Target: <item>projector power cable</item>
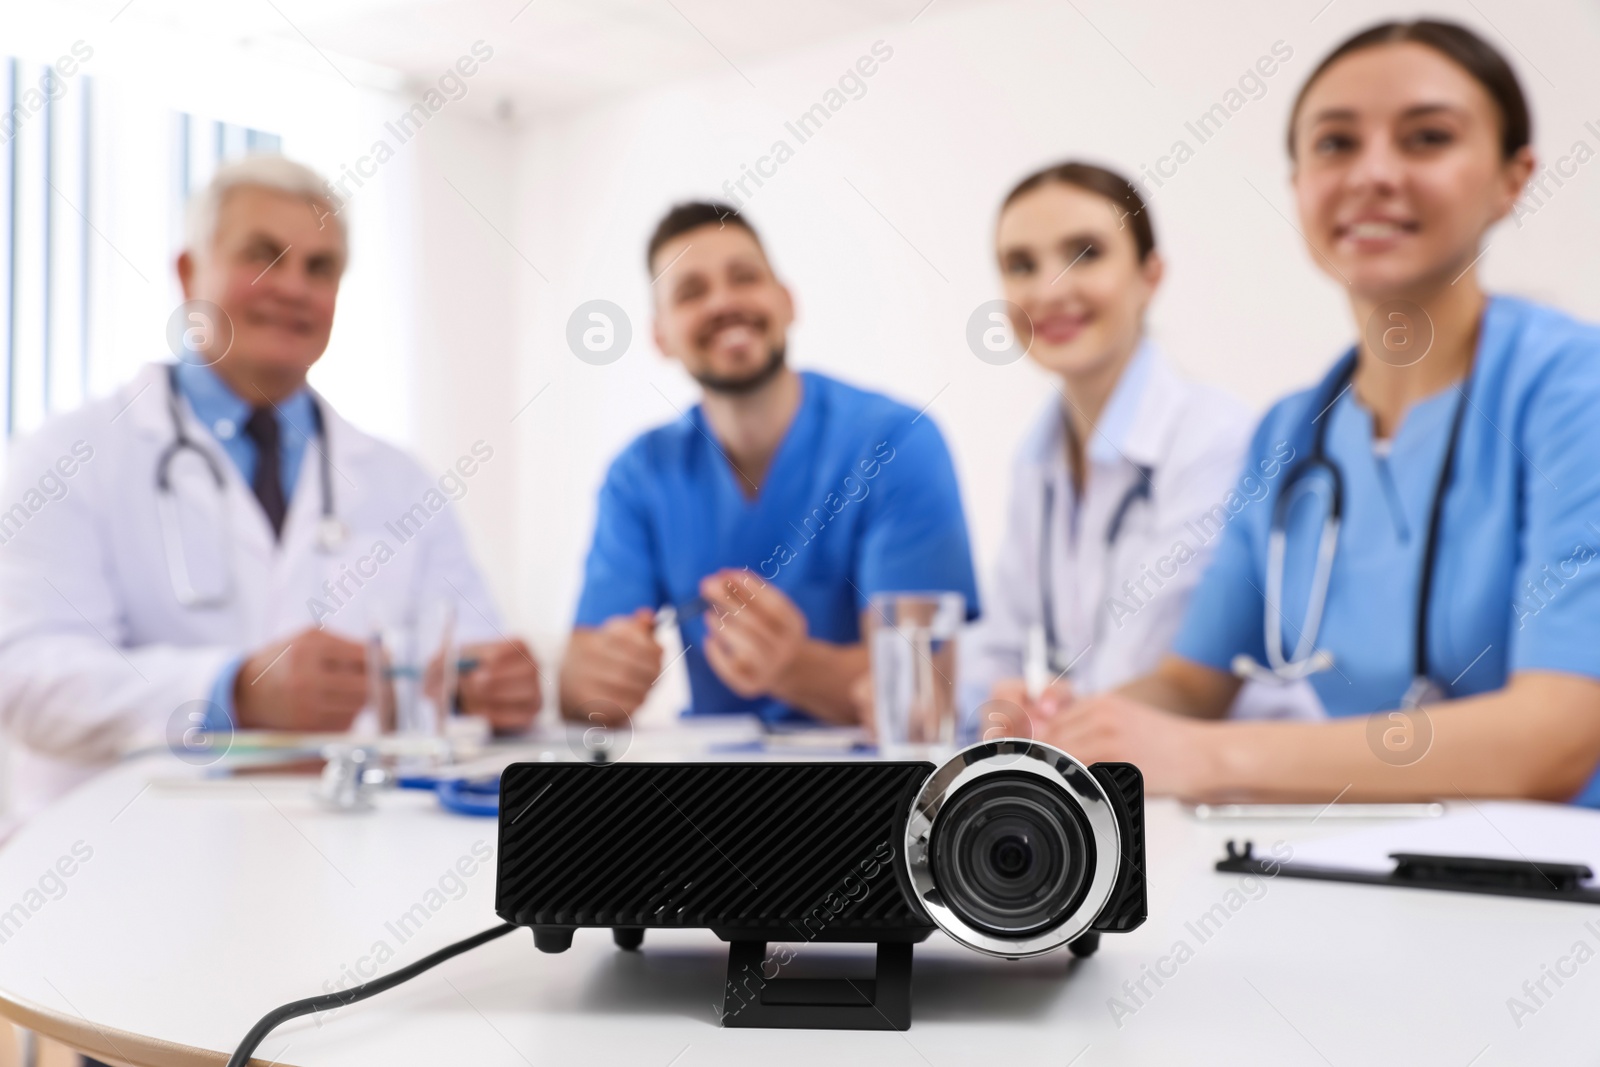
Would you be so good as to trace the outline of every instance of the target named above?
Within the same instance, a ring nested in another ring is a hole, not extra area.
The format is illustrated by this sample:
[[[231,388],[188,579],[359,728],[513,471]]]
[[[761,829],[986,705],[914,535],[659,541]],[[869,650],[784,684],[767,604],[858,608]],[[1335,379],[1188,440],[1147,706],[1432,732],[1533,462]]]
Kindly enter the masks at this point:
[[[245,1067],[258,1046],[273,1029],[290,1019],[359,1002],[401,984],[449,959],[485,944],[518,928],[517,924],[505,923],[457,942],[391,974],[345,990],[292,1002],[276,1008],[263,1017],[248,1033],[227,1062],[227,1067]]]

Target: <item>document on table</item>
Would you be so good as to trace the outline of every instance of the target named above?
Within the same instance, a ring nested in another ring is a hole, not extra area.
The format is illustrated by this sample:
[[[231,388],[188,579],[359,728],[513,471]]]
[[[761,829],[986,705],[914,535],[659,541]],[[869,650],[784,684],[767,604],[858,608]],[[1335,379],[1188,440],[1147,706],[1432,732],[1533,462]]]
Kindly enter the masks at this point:
[[[1600,812],[1585,808],[1513,802],[1477,801],[1451,803],[1449,813],[1442,817],[1390,823],[1294,845],[1293,863],[1386,872],[1394,867],[1390,853],[1403,852],[1545,862],[1582,863],[1600,872]]]

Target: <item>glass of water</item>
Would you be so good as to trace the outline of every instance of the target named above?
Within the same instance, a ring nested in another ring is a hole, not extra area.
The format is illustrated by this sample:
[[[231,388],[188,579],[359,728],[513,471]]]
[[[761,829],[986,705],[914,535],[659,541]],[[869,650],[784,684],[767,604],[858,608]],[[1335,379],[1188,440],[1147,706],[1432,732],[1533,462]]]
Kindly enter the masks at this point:
[[[873,689],[873,729],[879,754],[892,759],[933,758],[954,748],[956,717],[956,638],[965,619],[965,596],[956,592],[933,591],[929,592],[886,592],[872,595],[868,615],[868,637]]]
[[[368,646],[369,703],[378,709],[384,733],[390,733],[399,741],[401,772],[422,772],[443,762],[447,747],[444,740],[446,720],[451,713],[457,688],[457,652],[454,606],[443,602],[423,607],[375,625]]]

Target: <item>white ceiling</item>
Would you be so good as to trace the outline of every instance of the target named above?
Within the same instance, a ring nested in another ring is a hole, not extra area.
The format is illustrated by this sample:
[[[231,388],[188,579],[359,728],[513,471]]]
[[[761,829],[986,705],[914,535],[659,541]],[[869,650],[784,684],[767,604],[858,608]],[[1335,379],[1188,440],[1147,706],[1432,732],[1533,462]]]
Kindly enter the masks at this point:
[[[331,65],[352,81],[395,87],[393,73],[432,82],[480,39],[494,47],[494,58],[474,82],[490,87],[492,100],[510,100],[518,116],[569,110],[667,81],[724,69],[734,76],[760,58],[883,24],[905,23],[977,0],[688,0],[276,0],[131,0],[117,18],[181,28],[187,33],[248,46],[312,64]]]

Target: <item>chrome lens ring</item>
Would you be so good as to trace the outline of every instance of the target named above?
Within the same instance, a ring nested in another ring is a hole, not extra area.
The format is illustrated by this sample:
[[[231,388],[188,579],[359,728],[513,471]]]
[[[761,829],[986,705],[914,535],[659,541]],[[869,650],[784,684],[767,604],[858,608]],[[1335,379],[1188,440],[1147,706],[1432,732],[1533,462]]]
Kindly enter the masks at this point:
[[[1108,796],[1086,766],[1058,748],[1025,739],[1002,739],[973,745],[955,754],[926,780],[914,800],[907,819],[904,854],[907,873],[917,900],[938,926],[957,942],[978,951],[1004,958],[1030,957],[1058,948],[1085,932],[1111,897],[1118,875],[1121,855],[1120,831]],[[999,773],[1036,775],[1064,793],[1067,804],[1075,804],[1082,812],[1093,841],[1094,857],[1087,890],[1072,911],[1045,930],[1016,937],[1004,937],[972,925],[953,910],[937,886],[932,855],[933,831],[941,810],[963,789],[977,780]]]

